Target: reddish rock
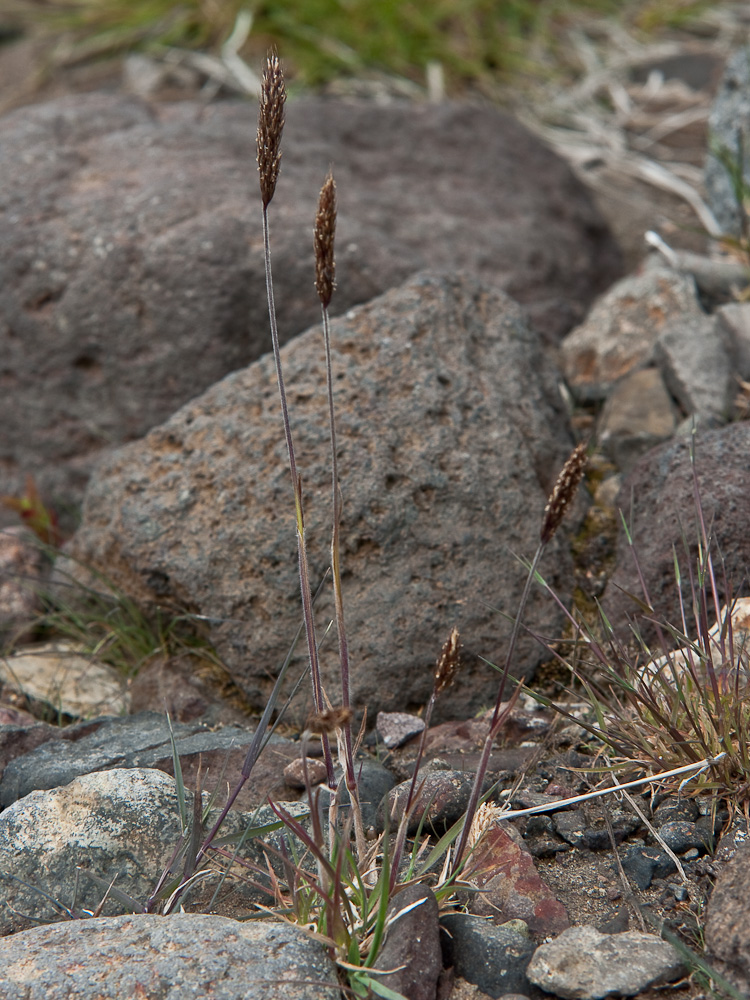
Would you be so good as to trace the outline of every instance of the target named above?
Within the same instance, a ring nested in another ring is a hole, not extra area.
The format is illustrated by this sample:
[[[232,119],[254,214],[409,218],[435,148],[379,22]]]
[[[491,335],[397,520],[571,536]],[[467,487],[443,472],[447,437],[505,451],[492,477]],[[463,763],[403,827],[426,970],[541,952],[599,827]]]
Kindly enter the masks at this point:
[[[493,826],[486,835],[475,855],[469,859],[467,871],[470,882],[482,891],[472,895],[469,908],[472,913],[492,917],[496,925],[515,918],[525,921],[534,936],[542,938],[559,933],[571,925],[564,905],[556,899],[537,872],[532,855],[528,851],[519,835],[505,822]]]

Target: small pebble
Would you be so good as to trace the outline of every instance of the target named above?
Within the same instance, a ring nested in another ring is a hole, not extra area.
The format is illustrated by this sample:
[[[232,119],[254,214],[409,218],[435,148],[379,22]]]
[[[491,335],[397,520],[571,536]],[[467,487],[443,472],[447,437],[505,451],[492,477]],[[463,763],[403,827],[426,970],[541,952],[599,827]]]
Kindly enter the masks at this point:
[[[423,731],[425,726],[423,719],[408,713],[390,712],[379,712],[376,721],[376,728],[386,747],[391,750],[400,747]]]

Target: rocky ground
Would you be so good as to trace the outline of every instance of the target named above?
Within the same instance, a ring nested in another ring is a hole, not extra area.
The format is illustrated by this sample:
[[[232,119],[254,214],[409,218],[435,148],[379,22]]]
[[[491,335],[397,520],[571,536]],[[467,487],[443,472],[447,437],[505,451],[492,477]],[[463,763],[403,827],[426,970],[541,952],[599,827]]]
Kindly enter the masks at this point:
[[[574,439],[594,433],[597,443],[585,493],[541,568],[564,601],[575,595],[585,615],[597,598],[622,636],[641,586],[615,512],[632,515],[652,617],[678,621],[672,547],[695,518],[689,427],[696,421],[700,496],[729,580],[747,578],[750,339],[744,260],[717,256],[707,235],[731,224],[730,209],[703,179],[707,127],[728,55],[745,37],[741,11],[719,8],[701,29],[644,45],[616,30],[575,39],[587,71],[575,88],[514,103],[528,133],[490,109],[385,108],[346,103],[331,130],[317,100],[291,109],[285,169],[294,181],[279,219],[279,299],[287,302],[289,384],[309,469],[310,521],[325,523],[327,443],[313,403],[320,372],[318,336],[298,290],[311,278],[299,256],[318,177],[334,150],[341,193],[341,297],[332,346],[343,371],[341,398],[349,623],[355,655],[354,700],[371,711],[361,770],[368,828],[382,829],[384,797],[396,806],[413,771],[435,656],[449,626],[458,622],[465,643],[463,673],[439,706],[424,748],[428,822],[438,832],[462,814],[496,685],[481,656],[502,660],[508,630],[499,611],[514,614],[523,582],[507,554],[532,555],[546,496]],[[59,73],[38,90],[25,72],[31,50],[22,42],[0,53],[0,84],[11,113],[0,122],[7,188],[0,252],[12,280],[3,291],[10,447],[1,492],[20,493],[25,470],[75,504],[90,477],[82,524],[56,574],[58,597],[81,558],[136,597],[201,615],[208,644],[188,649],[165,642],[130,678],[55,634],[5,659],[0,722],[1,953],[11,997],[63,996],[72,954],[91,997],[132,993],[133,954],[143,990],[225,980],[226,996],[271,996],[263,982],[297,970],[286,992],[320,997],[336,974],[320,947],[284,927],[265,938],[246,918],[263,898],[239,878],[198,888],[168,932],[126,915],[113,893],[96,921],[59,920],[96,911],[115,872],[120,890],[145,900],[180,835],[172,749],[162,709],[169,709],[187,789],[229,784],[242,765],[270,674],[297,622],[293,541],[284,538],[285,474],[265,342],[245,344],[246,325],[263,330],[258,262],[243,251],[252,232],[240,162],[251,162],[250,111],[220,102],[196,113],[195,83],[144,65]],[[540,811],[494,825],[480,852],[464,913],[440,918],[426,901],[392,941],[422,942],[413,980],[389,981],[409,997],[666,995],[706,996],[707,980],[653,932],[658,920],[749,995],[746,822],[729,804],[654,790],[557,806],[597,786],[593,755],[602,749],[581,727],[524,697],[492,750],[489,773],[504,807]],[[301,810],[300,741],[307,705],[298,702],[263,754],[229,821],[233,831],[270,795]],[[16,647],[33,637],[38,608],[26,582],[46,570],[23,531],[3,533],[3,597]],[[581,691],[566,697],[567,672],[528,641],[517,660],[536,693],[563,699],[574,719],[588,720]],[[565,618],[537,593],[526,620],[553,641],[565,634]],[[227,979],[233,967],[266,961],[255,973],[257,994]],[[730,79],[713,122],[740,116]],[[98,335],[104,304],[118,328],[114,351]],[[91,974],[91,954],[110,955],[106,987]],[[162,970],[156,957],[167,948],[182,950],[185,965]],[[575,178],[533,136],[537,134],[574,165]],[[458,156],[446,155],[445,137],[463,130]],[[95,92],[60,105],[45,100],[82,90]],[[190,287],[216,290],[186,308]],[[426,151],[411,178],[410,143]],[[38,405],[38,371],[48,371],[43,408]],[[387,949],[383,969],[405,958]]]

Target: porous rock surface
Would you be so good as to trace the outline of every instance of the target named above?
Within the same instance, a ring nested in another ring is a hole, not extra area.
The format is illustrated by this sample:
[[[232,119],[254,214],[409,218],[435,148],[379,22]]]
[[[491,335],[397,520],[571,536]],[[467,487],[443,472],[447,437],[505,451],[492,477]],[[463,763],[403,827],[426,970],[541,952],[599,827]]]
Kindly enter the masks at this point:
[[[750,994],[750,880],[748,876],[750,857],[750,844],[742,843],[720,873],[707,906],[705,932],[710,960],[717,962],[719,970],[734,983],[743,994]]]
[[[554,370],[539,338],[525,324],[518,306],[470,276],[422,275],[332,324],[332,345],[343,502],[342,549],[343,593],[352,666],[353,703],[357,709],[410,711],[427,701],[437,655],[452,625],[461,631],[464,664],[445,710],[452,716],[470,715],[495,695],[496,676],[475,654],[502,662],[509,629],[501,612],[515,614],[526,574],[511,554],[534,555],[545,501],[572,444]],[[268,356],[221,381],[145,438],[114,453],[101,464],[87,491],[82,524],[71,546],[73,556],[102,568],[117,585],[139,598],[175,602],[209,617],[213,643],[253,703],[265,703],[273,673],[283,661],[301,619],[293,503],[272,359]],[[283,348],[287,392],[305,495],[306,527],[313,588],[322,578],[330,557],[330,464],[322,336],[316,327]],[[565,600],[572,576],[562,530],[550,545],[541,569]],[[525,620],[553,635],[561,622],[553,605],[534,587]],[[323,679],[334,697],[339,682],[336,643],[330,641],[322,650]],[[528,638],[521,645],[514,669],[528,676],[542,654]],[[332,614],[328,591],[316,606],[320,623]],[[446,699],[437,700],[437,720]]]
[[[35,928],[0,940],[0,992],[6,1000],[68,1000],[72,995],[83,1000],[122,1000],[127,997],[155,1000],[165,997],[211,997],[215,1000],[264,1000],[282,996],[287,1000],[338,1000],[340,995],[335,968],[323,946],[292,925],[267,922],[241,922],[217,915],[182,913],[165,917],[147,914],[106,917]]]
[[[17,110],[0,121],[0,356],[2,360],[0,494],[20,494],[26,473],[33,473],[43,494],[64,502],[78,499],[100,450],[141,436],[229,371],[244,366],[270,348],[255,153],[256,108],[250,103],[181,103],[155,106],[124,96],[92,93]],[[271,213],[275,284],[281,338],[286,340],[320,318],[313,287],[312,228],[319,189],[331,162],[335,164],[339,199],[336,312],[368,300],[424,267],[463,267],[492,281],[526,304],[538,327],[556,337],[580,320],[590,300],[620,273],[619,251],[582,184],[553,152],[512,118],[486,106],[398,104],[386,107],[364,102],[305,99],[288,103],[281,177]]]
[[[679,628],[681,622],[674,566],[674,546],[687,580],[687,558],[683,543],[683,533],[690,546],[690,560],[694,567],[698,541],[693,473],[690,458],[690,443],[683,438],[677,438],[653,450],[641,458],[623,482],[614,506],[623,511],[629,523],[635,549],[655,614],[646,617],[667,620]],[[741,527],[750,521],[750,469],[747,458],[750,448],[750,423],[742,422],[696,435],[695,456],[701,502],[705,521],[723,558],[728,581],[733,585],[735,597],[740,586],[747,581],[750,557],[747,534]],[[627,593],[643,597],[638,574],[625,533],[621,531],[618,544],[616,568],[608,584],[603,603],[610,622],[622,628],[629,616],[637,616],[647,638],[653,638],[652,628]],[[717,570],[717,588],[723,593],[724,569]],[[690,605],[689,591],[685,600]]]

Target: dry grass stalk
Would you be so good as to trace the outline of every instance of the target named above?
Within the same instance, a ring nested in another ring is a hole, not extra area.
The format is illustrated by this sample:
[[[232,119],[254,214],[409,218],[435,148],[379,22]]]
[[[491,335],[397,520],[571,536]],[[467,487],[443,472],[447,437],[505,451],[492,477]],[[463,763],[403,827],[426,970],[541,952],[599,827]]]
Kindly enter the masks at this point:
[[[315,267],[315,285],[322,307],[326,310],[330,304],[335,286],[335,267],[334,244],[336,221],[336,185],[330,170],[320,193],[318,210],[316,218],[314,237]]]
[[[458,628],[454,627],[451,632],[443,647],[436,665],[434,691],[436,696],[440,695],[444,690],[452,685],[460,667],[460,649]]]
[[[587,446],[586,442],[581,442],[572,452],[560,473],[550,496],[545,509],[541,532],[541,541],[545,545],[551,540],[558,528],[564,516],[567,509],[574,500],[587,463]]]
[[[349,708],[340,707],[330,709],[314,715],[309,721],[307,727],[307,731],[312,733],[332,735],[345,726],[350,725],[353,715],[353,711]]]
[[[280,146],[285,119],[284,114],[286,91],[282,69],[277,55],[271,54],[267,59],[262,81],[257,132],[257,158],[262,202],[265,210],[273,197],[279,173],[281,155]]]

